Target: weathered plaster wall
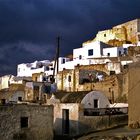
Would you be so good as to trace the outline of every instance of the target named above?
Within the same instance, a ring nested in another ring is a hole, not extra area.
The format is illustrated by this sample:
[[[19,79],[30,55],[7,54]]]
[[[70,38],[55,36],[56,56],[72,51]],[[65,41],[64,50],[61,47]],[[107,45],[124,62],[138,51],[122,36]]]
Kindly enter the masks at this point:
[[[122,125],[123,124],[127,124],[128,120],[128,119],[127,115],[123,115],[99,116],[84,116],[83,113],[83,106],[79,104],[76,104],[71,103],[67,104],[58,104],[54,105],[54,130],[56,135],[63,135],[62,123],[63,119],[62,114],[62,109],[68,109],[69,111],[69,130],[70,130],[68,135],[71,136],[83,135],[83,134],[94,131],[109,128],[116,126]]]
[[[11,75],[6,75],[1,77],[0,78],[0,90],[3,89],[9,88],[9,82]]]
[[[139,112],[140,108],[140,75],[139,77],[140,71],[140,63],[135,63],[130,65],[129,66],[129,89],[128,96],[129,112],[128,110],[129,118],[129,126],[134,127],[140,127],[140,110]]]
[[[82,99],[81,104],[83,104],[84,108],[92,108],[93,110],[94,106],[94,99],[98,100],[98,104],[97,108],[105,108],[110,106],[110,104],[108,98],[104,95],[105,94],[99,91],[93,91],[89,93]]]
[[[102,91],[108,98],[110,100],[113,102],[118,98],[119,94],[121,94],[120,90],[121,92],[121,89],[119,87],[119,82],[117,76],[113,75],[115,76],[111,76],[107,78],[106,79],[106,80],[100,82],[92,83],[86,83],[82,85],[79,85],[79,88],[78,88],[80,91],[85,90],[85,91],[98,90]]]
[[[22,97],[22,100],[25,101],[25,95],[24,91],[15,91],[13,95],[12,95],[10,99],[9,97],[9,101],[16,101],[17,102],[18,101],[18,97]]]
[[[16,140],[20,139],[27,140],[49,140],[53,140],[53,106],[47,106],[29,105],[14,105],[10,106],[0,106],[0,139],[3,140]],[[21,116],[22,117],[28,117],[28,127],[26,128],[21,128],[20,123]]]
[[[60,72],[57,74],[57,89],[61,91],[61,90],[66,91],[74,91],[75,87],[75,70],[64,70]]]
[[[79,133],[78,126],[78,122],[80,111],[80,104],[74,103],[76,104],[72,103],[68,103],[70,104],[55,104],[54,107],[54,130],[56,135],[63,135],[62,122],[63,122],[62,119],[63,121],[62,113],[63,109],[68,109],[69,111],[69,135],[71,136],[78,135]]]

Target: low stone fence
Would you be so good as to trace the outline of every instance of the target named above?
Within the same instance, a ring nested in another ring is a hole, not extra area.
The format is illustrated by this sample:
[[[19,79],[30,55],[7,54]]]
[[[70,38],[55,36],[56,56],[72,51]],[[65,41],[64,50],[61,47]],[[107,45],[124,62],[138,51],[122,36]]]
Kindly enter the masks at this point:
[[[102,116],[80,116],[79,121],[79,135],[85,134],[91,132],[99,130],[107,129],[112,128],[118,126],[124,125],[128,123],[128,115],[126,114],[121,114],[117,115],[108,115],[104,116],[106,115]]]

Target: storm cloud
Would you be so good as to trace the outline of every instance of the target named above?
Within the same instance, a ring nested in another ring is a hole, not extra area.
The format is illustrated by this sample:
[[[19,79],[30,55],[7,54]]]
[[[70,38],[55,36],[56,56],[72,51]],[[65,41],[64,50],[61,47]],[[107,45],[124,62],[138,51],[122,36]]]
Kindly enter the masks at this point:
[[[53,59],[55,56],[55,51],[57,44],[56,38],[59,36],[61,37],[60,44],[60,52],[61,56],[65,56],[69,54],[72,54],[72,50],[75,48],[81,47],[81,44],[86,41],[95,37],[96,33],[100,30],[108,29],[115,25],[140,17],[140,12],[139,8],[140,2],[139,0],[93,0],[0,0],[0,64],[0,75],[9,74],[16,74],[16,68],[17,64],[23,63],[32,62],[36,60]]]

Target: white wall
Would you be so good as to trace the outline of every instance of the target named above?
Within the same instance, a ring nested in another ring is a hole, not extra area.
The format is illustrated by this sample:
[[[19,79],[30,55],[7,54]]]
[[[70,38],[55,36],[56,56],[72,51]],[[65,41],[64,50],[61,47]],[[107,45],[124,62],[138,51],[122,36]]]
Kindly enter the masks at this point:
[[[92,91],[86,95],[83,99],[81,103],[82,104],[84,105],[84,108],[94,108],[94,99],[97,99],[98,101],[98,108],[104,108],[109,107],[110,104],[108,98],[104,95],[105,94],[100,91]]]
[[[9,88],[10,80],[12,76],[13,75],[7,75],[0,77],[0,89],[4,89]]]
[[[82,48],[74,49],[73,52],[73,58],[74,60],[77,59],[75,60],[79,59],[80,54],[82,57],[82,59],[94,58],[101,57],[102,53],[102,47],[103,47],[101,43],[102,42],[97,41],[95,42],[90,42],[84,43]],[[89,56],[88,54],[88,50],[93,50],[93,55]]]
[[[13,101],[17,102],[18,101],[18,97],[22,97],[22,100],[25,100],[25,93],[22,91],[15,91],[15,92],[11,97],[9,100],[9,101]]]
[[[44,61],[36,61],[32,63],[27,63],[19,64],[17,67],[17,76],[28,76],[26,77],[30,76],[31,78],[32,74],[37,73],[45,72],[47,76],[48,75],[52,75],[53,74],[53,70],[50,70],[50,68],[53,66],[50,66],[51,62],[47,60],[42,60]],[[40,64],[42,64],[42,67],[40,68],[37,66]],[[49,68],[49,70],[46,70],[46,67],[50,67]]]
[[[122,55],[123,53],[123,48],[113,47],[111,48],[104,48],[103,50],[103,54],[104,56],[108,56],[108,54],[110,54],[109,57],[118,57],[119,55],[119,51],[120,51]]]

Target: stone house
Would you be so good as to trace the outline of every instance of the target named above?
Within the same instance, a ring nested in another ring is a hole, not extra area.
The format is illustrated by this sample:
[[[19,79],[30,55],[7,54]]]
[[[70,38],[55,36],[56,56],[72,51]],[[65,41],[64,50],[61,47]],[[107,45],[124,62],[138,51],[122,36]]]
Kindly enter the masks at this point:
[[[7,89],[0,90],[0,103],[4,104],[5,103],[11,103],[9,102],[14,103],[18,103],[16,102],[21,101],[19,102],[27,100],[26,97],[25,92],[24,88],[25,90],[25,86],[21,84],[11,84],[9,88]]]
[[[108,71],[105,64],[97,64],[99,65],[80,66],[75,67],[75,69],[73,70],[63,70],[63,71],[58,73],[57,76],[57,89],[60,91],[72,92],[79,91],[85,91],[100,90],[104,92],[104,93],[108,98],[111,102],[125,102],[127,101],[127,97],[128,81],[127,74],[124,74],[124,72],[120,74],[114,74],[114,71]],[[126,97],[125,101],[121,100]]]
[[[0,106],[0,121],[1,119],[0,128],[0,139],[3,140],[45,140],[53,140],[53,106],[49,106],[31,105],[25,105],[19,104],[21,105],[6,105]]]
[[[126,42],[133,43],[138,43],[136,42],[140,41],[140,34],[139,36],[140,28],[140,19],[134,19],[136,20],[129,21],[125,23],[118,25],[115,26],[110,29],[102,31],[99,31],[94,39],[90,41],[84,42],[87,43],[95,41],[99,41],[98,40],[111,45],[116,46],[120,46]]]
[[[74,137],[74,136],[81,135],[88,133],[92,131],[100,130],[116,126],[123,124],[127,122],[127,115],[123,114],[117,115],[110,115],[112,116],[105,115],[105,108],[108,108],[110,104],[109,101],[105,95],[100,91],[93,91],[91,92],[82,92],[76,93],[78,92],[70,93],[56,93],[55,95],[55,99],[53,96],[53,99],[48,99],[47,103],[49,104],[53,104],[54,106],[54,129],[55,135],[66,135]],[[89,111],[88,113],[86,112]]]

